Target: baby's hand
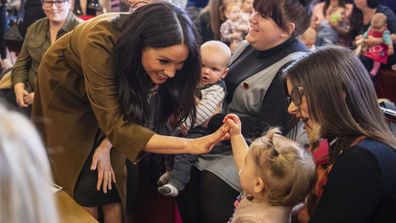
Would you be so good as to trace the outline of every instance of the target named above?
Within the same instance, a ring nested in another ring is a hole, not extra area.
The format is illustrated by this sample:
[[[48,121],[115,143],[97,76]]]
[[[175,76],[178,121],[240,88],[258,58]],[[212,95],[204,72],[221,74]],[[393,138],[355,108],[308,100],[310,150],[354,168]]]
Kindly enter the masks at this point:
[[[223,121],[224,122],[226,126],[230,128],[229,131],[230,136],[234,136],[242,134],[241,133],[241,122],[238,116],[234,114],[230,114],[226,115]]]
[[[392,45],[391,47],[388,47],[388,53],[387,51],[388,55],[393,55],[394,54],[394,50]]]

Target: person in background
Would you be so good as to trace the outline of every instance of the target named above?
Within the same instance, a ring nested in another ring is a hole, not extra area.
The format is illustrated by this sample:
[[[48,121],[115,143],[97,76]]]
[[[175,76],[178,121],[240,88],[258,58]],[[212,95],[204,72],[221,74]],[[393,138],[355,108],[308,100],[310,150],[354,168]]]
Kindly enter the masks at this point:
[[[309,50],[296,38],[308,28],[310,19],[310,1],[286,0],[255,0],[253,4],[255,11],[250,18],[250,28],[245,40],[234,53],[229,66],[229,71],[225,79],[227,90],[226,104],[227,108],[225,112],[215,115],[209,120],[207,129],[211,132],[223,124],[223,120],[227,112],[234,113],[241,117],[243,135],[250,142],[261,136],[265,129],[271,126],[279,126],[284,134],[289,133],[293,135],[291,130],[296,126],[296,121],[287,111],[286,91],[280,79],[283,68],[293,61],[306,54]],[[185,189],[177,198],[182,217],[185,222],[226,222],[232,214],[234,208],[232,204],[241,190],[239,180],[238,171],[233,161],[232,151],[229,143],[225,142],[216,146],[209,154],[201,155],[191,173],[191,178]]]
[[[349,31],[349,17],[352,10],[352,4],[346,3],[346,0],[325,0],[314,5],[312,15],[311,27],[317,32],[317,40],[316,45],[321,46],[330,44],[334,44],[347,45],[347,35]]]
[[[45,223],[49,221],[55,223],[59,222],[56,206],[55,197],[51,189],[53,183],[49,161],[42,142],[39,135],[31,123],[19,113],[7,109],[4,104],[0,103],[0,169],[0,222],[7,222],[20,223],[24,222],[35,223]]]
[[[99,207],[108,212],[105,220],[121,221],[126,205],[125,176],[125,164],[126,158],[132,162],[146,159],[141,151],[166,154],[184,153],[201,154],[209,151],[225,134],[222,130],[208,136],[195,139],[187,139],[168,136],[170,131],[188,117],[193,117],[195,113],[195,102],[194,93],[200,77],[200,60],[196,34],[191,22],[185,12],[169,3],[161,2],[143,6],[128,14],[105,14],[94,18],[80,25],[54,43],[45,54],[41,62],[37,82],[36,94],[33,105],[32,119],[42,134],[46,146],[54,152],[49,155],[53,161],[53,169],[55,181],[94,217],[98,217]],[[104,162],[111,162],[114,172],[108,171],[104,173],[104,186],[112,184],[113,174],[116,178],[116,182],[108,192],[97,191],[98,173],[90,170],[92,159],[98,159]],[[96,149],[104,136],[111,143],[103,149]],[[155,207],[146,207],[156,213]]]
[[[201,40],[202,42],[206,42],[210,40],[220,40],[221,37],[220,32],[220,28],[221,24],[225,21],[224,10],[224,2],[228,0],[209,0],[207,6],[201,10],[200,14],[198,18],[199,22],[198,26],[201,36]]]
[[[325,138],[329,143],[329,164],[326,168],[325,173],[328,177],[322,177],[321,193],[318,204],[311,206],[310,222],[385,222],[393,222],[396,218],[396,187],[394,187],[396,180],[396,139],[390,130],[384,116],[379,107],[374,87],[369,75],[363,65],[350,49],[338,46],[321,48],[309,54],[285,70],[285,78],[291,103],[288,108],[289,113],[304,122],[304,128],[308,133],[315,134],[317,138]]]
[[[389,7],[396,15],[396,2],[392,0],[379,0],[379,4]]]
[[[253,6],[253,0],[241,0],[240,2],[241,18],[248,23],[249,18],[253,12],[254,11]]]
[[[280,222],[285,223],[290,222],[292,209],[296,205],[303,202],[308,193],[312,190],[316,177],[315,166],[311,154],[300,144],[281,135],[281,131],[277,128],[270,128],[265,135],[254,140],[249,148],[241,132],[241,123],[239,117],[233,114],[230,114],[225,117],[224,121],[230,128],[229,132],[234,159],[239,172],[240,181],[243,191],[235,203],[236,210],[229,223],[246,222]]]
[[[31,104],[33,103],[36,87],[36,80],[40,62],[44,54],[51,45],[59,38],[74,28],[74,27],[82,21],[76,17],[71,10],[71,4],[70,0],[58,0],[54,1],[50,0],[44,0],[41,5],[46,15],[46,17],[39,20],[32,24],[28,29],[22,47],[12,71],[11,76],[16,101],[12,103],[17,105],[18,109],[23,111],[26,115],[30,116],[31,110]]]
[[[373,64],[372,68],[370,72],[371,76],[375,77],[377,74],[382,64],[387,64],[388,60],[388,56],[394,54],[394,50],[390,32],[387,28],[387,19],[384,13],[376,13],[372,18],[370,27],[363,35],[363,42],[370,36],[377,38],[383,38],[383,43],[376,45],[371,46],[362,53],[362,56],[373,60]]]
[[[316,35],[316,31],[311,27],[309,27],[301,36],[300,34],[299,40],[306,45],[307,48],[311,51],[317,50],[316,49],[316,44],[315,46],[317,36]]]
[[[242,20],[240,10],[240,5],[236,2],[229,2],[225,5],[224,12],[226,19],[221,25],[220,28],[221,41],[222,41],[229,45],[231,50],[234,51],[238,46],[241,41],[244,40],[245,36],[248,32],[249,24],[246,20]]]
[[[396,16],[392,10],[385,6],[378,4],[378,0],[354,0],[354,6],[350,18],[350,26],[351,26],[349,34],[350,38],[350,45],[355,45],[362,41],[364,32],[366,32],[368,29],[373,16],[377,13],[383,13],[387,18],[387,28],[391,34],[391,38],[394,45],[393,48],[395,48],[396,38]],[[376,45],[383,43],[383,39],[370,36],[364,41],[368,47]],[[373,66],[373,61],[369,58],[359,57],[369,72]],[[396,63],[396,55],[394,54],[388,57],[388,63],[382,67],[387,68]]]
[[[182,135],[192,138],[206,135],[207,133],[203,127],[210,118],[217,113],[222,112],[224,101],[226,94],[224,81],[222,80],[227,75],[228,69],[227,67],[231,57],[231,51],[228,46],[221,42],[212,40],[202,44],[200,48],[201,60],[201,79],[199,85],[200,93],[197,97],[197,103],[196,108],[197,112],[196,117],[196,121],[192,127],[191,119],[188,119],[181,125],[180,130]],[[157,190],[162,194],[168,196],[177,196],[180,190],[181,192],[189,181],[192,164],[198,159],[197,155],[182,154],[175,156],[172,169],[161,176],[159,180],[160,187]]]

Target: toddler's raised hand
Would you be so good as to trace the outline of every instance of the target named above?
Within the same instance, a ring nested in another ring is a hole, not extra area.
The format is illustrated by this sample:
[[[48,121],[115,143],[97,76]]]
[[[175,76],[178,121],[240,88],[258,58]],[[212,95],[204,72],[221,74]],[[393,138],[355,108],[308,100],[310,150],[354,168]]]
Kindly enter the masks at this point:
[[[227,115],[226,115],[223,121],[226,125],[227,126],[230,128],[229,131],[230,136],[231,136],[241,135],[241,122],[238,116],[234,114],[229,114]]]

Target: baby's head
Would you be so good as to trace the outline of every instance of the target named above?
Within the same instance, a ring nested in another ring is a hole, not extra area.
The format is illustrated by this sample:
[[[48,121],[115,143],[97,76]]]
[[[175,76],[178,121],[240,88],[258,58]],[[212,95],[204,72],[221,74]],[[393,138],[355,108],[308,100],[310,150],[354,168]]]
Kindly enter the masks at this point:
[[[240,19],[240,6],[237,2],[233,1],[231,1],[227,3],[224,8],[224,14],[226,18],[232,21],[238,21],[236,20]]]
[[[219,41],[211,40],[213,41],[208,41],[201,45],[200,49],[201,53],[202,68],[201,73],[201,86],[205,86],[214,84],[225,77],[228,71],[228,65],[230,61],[231,55],[231,51],[227,45]]]
[[[240,8],[242,12],[248,13],[250,14],[254,11],[253,8],[253,0],[241,0],[241,4]]]
[[[387,18],[385,14],[381,13],[376,13],[372,18],[371,22],[371,26],[373,30],[373,31],[378,32],[384,32],[386,30],[387,26]]]
[[[246,194],[247,198],[257,199],[258,201],[263,200],[274,206],[278,206],[291,207],[303,201],[308,194],[312,189],[315,183],[316,172],[314,163],[311,154],[307,151],[298,143],[280,135],[279,128],[272,128],[265,135],[257,139],[251,144],[250,149],[246,158],[244,166],[240,171],[240,179],[241,185]]]
[[[315,44],[317,36],[316,32],[313,28],[309,27],[299,38],[302,43],[305,44],[308,49],[312,49],[312,48]]]

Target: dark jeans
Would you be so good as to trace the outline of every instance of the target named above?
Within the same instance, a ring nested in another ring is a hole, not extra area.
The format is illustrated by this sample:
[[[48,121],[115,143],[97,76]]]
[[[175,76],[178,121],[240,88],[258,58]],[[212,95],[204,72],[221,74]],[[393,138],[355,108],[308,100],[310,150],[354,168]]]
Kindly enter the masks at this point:
[[[191,171],[191,178],[184,191],[183,190],[177,198],[178,206],[183,219],[183,223],[223,223],[227,222],[234,212],[234,203],[239,193],[211,172],[205,171],[199,171],[197,168],[193,167]]]
[[[173,169],[169,172],[169,176],[170,178],[169,183],[176,187],[179,191],[182,191],[185,187],[185,185],[189,182],[190,178],[190,174],[193,163],[197,160],[199,156],[198,155],[182,154],[180,155],[176,155],[174,159]]]
[[[197,160],[199,156],[200,155],[183,154],[179,154],[181,155],[175,155],[173,162],[173,166],[172,170],[168,172],[170,178],[169,183],[176,187],[179,191],[183,190],[190,179],[190,174],[192,166]],[[188,138],[198,138],[200,137],[208,134],[208,130],[201,128],[194,128],[189,131]]]

